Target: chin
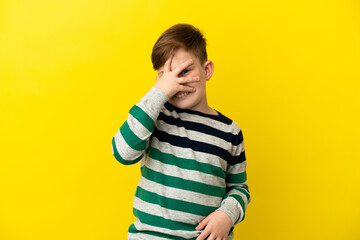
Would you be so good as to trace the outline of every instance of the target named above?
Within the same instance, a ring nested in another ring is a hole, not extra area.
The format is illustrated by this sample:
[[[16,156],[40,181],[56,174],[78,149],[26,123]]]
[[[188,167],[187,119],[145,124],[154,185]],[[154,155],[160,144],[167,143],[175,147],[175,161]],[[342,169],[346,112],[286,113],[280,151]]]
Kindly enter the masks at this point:
[[[186,104],[180,103],[181,104],[177,103],[176,103],[172,101],[170,103],[176,107],[182,109],[187,109],[190,107]]]
[[[181,109],[190,109],[192,106],[192,104],[187,102],[188,101],[177,101],[172,100],[168,102],[172,103],[171,104]]]

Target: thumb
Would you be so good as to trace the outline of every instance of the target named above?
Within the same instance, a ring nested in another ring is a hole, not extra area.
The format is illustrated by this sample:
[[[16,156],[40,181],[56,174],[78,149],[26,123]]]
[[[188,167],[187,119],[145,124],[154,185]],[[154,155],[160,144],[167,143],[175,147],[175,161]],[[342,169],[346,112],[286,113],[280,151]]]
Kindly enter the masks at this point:
[[[203,219],[195,229],[198,230],[200,230],[204,228],[208,223],[210,219],[210,217],[208,216],[204,219]]]

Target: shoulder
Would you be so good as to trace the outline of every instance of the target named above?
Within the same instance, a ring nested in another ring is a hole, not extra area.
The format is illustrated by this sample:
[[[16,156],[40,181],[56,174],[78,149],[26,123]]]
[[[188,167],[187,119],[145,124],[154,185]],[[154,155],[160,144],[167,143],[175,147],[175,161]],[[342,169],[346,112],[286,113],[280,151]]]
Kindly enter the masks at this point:
[[[220,115],[222,115],[222,119],[223,118],[225,122],[227,122],[229,126],[229,130],[230,130],[232,134],[237,135],[241,134],[242,131],[239,125],[239,124],[227,116],[219,112]]]
[[[238,123],[226,116],[222,114],[224,117],[224,118],[228,119],[228,122],[230,122],[229,127],[229,132],[231,132],[232,141],[232,145],[234,146],[238,146],[243,143],[243,134],[242,129]]]

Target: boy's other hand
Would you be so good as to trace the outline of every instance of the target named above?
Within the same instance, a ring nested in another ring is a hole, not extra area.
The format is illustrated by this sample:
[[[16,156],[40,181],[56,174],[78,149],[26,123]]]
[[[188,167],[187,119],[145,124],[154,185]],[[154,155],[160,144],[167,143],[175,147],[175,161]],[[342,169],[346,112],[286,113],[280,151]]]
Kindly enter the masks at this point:
[[[203,239],[212,240],[226,240],[228,236],[230,230],[232,226],[232,221],[230,217],[224,212],[220,210],[216,210],[205,218],[200,223],[196,228],[198,231],[204,228],[205,226],[205,228],[202,232],[196,239],[197,240],[205,240]]]
[[[171,62],[174,56],[173,54],[169,59],[165,62],[163,72],[161,75],[156,77],[156,82],[154,86],[157,87],[167,94],[169,98],[173,97],[176,93],[181,91],[186,92],[194,92],[195,88],[184,85],[184,84],[193,82],[197,82],[201,80],[200,79],[199,76],[193,77],[178,77],[181,72],[190,65],[193,64],[193,60],[191,59],[188,60],[179,65],[172,71],[171,70],[170,65],[171,67]]]

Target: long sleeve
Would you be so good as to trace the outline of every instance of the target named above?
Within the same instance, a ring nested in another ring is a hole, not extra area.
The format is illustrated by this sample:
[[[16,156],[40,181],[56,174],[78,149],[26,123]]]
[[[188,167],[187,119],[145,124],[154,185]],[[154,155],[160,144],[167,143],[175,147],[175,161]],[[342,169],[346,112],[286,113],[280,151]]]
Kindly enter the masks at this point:
[[[117,160],[121,163],[127,165],[136,163],[142,159],[149,144],[149,140],[154,130],[156,120],[164,104],[168,100],[168,96],[160,89],[156,87],[152,87],[142,99],[130,109],[127,120],[123,124],[115,135],[112,140],[112,153]]]
[[[247,177],[246,170],[247,162],[245,157],[244,142],[242,132],[240,128],[235,140],[238,144],[233,147],[232,156],[233,158],[231,164],[228,166],[226,179],[227,193],[219,209],[223,211],[228,214],[231,218],[234,226],[235,225],[244,220],[245,215],[245,211],[247,206],[250,202],[250,194],[247,182],[246,183]]]

